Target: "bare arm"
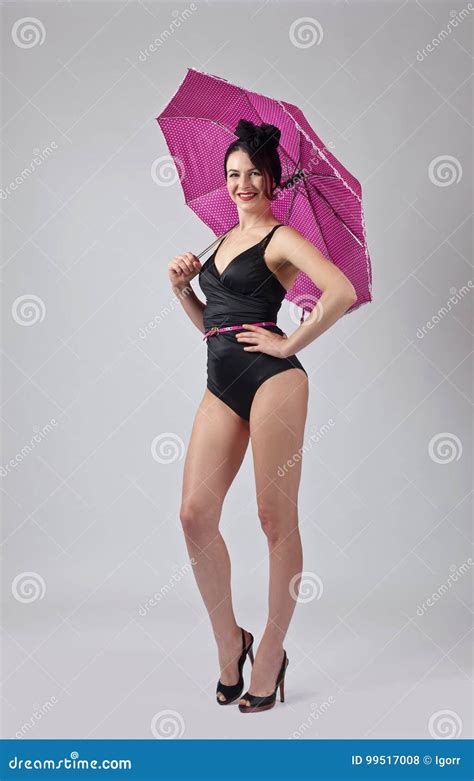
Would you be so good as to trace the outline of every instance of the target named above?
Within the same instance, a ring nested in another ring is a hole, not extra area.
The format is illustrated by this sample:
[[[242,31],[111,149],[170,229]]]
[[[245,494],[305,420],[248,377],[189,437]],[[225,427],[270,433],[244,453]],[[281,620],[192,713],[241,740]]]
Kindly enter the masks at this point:
[[[201,268],[201,264],[198,258],[189,252],[175,256],[169,264],[169,277],[173,292],[182,305],[184,310],[196,327],[203,333],[205,333],[203,318],[203,313],[206,306],[195,294],[190,283],[193,278],[198,275]]]
[[[306,240],[298,231],[286,225],[276,233],[273,239],[275,249],[280,255],[282,260],[288,261],[309,277],[322,292],[321,297],[308,317],[284,342],[283,349],[287,356],[294,354],[306,346],[323,333],[343,315],[358,298],[352,284],[345,274],[334,264],[323,256],[310,241]]]

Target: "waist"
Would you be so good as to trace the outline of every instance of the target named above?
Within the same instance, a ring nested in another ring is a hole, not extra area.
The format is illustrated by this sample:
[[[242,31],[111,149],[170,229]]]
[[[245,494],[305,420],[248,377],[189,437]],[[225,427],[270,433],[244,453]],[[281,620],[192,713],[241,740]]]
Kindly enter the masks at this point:
[[[276,322],[280,305],[276,306],[250,298],[244,302],[240,302],[235,306],[229,306],[229,301],[220,305],[214,301],[208,301],[203,313],[203,320],[205,331],[207,331],[214,326],[220,327],[250,323],[267,321]]]
[[[216,335],[220,333],[241,329],[245,330],[242,324],[237,325],[219,326],[213,326],[205,332],[203,339],[206,339],[210,336]],[[253,322],[248,324],[262,327],[269,326],[273,325],[278,327],[276,322],[272,321],[262,321],[260,322]]]

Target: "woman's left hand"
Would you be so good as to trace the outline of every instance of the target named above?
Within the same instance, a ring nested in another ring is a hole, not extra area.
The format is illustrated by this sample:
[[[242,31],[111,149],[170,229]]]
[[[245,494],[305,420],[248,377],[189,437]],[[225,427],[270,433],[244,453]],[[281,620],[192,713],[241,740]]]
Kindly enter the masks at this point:
[[[238,342],[249,344],[242,349],[251,352],[261,352],[279,358],[284,358],[288,355],[285,342],[288,338],[286,334],[280,335],[260,326],[256,326],[249,324],[242,324],[246,331],[238,331],[235,338]]]

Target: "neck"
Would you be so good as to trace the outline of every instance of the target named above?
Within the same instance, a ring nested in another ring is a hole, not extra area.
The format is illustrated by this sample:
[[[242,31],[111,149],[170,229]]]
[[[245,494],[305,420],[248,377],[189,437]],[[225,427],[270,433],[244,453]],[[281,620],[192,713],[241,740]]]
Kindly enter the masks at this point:
[[[275,220],[270,204],[256,213],[249,214],[239,211],[239,225],[235,230],[239,232],[245,232],[269,223]]]

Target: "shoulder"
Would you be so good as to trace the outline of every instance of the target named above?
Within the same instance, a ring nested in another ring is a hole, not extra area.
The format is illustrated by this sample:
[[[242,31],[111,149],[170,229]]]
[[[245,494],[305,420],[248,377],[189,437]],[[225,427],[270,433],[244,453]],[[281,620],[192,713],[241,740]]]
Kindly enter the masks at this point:
[[[292,227],[287,225],[281,224],[275,234],[282,238],[286,241],[296,240],[304,238],[302,234],[299,231]]]
[[[300,247],[302,242],[307,242],[307,239],[299,231],[292,227],[285,225],[281,225],[274,233],[272,241],[275,250],[278,255],[281,255],[281,259],[288,260],[295,252]]]

